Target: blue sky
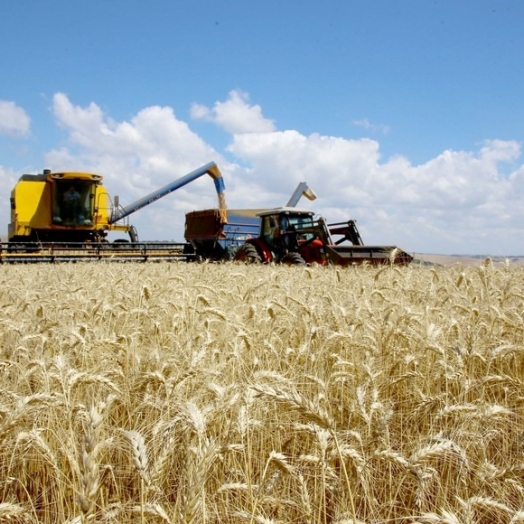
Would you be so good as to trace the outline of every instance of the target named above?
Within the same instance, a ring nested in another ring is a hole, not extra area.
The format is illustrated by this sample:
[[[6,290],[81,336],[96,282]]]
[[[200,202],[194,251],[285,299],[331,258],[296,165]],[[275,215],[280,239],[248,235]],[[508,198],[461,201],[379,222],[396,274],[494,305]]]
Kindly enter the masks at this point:
[[[340,0],[220,1],[117,0],[105,1],[21,0],[4,4],[0,21],[0,144],[0,219],[6,232],[9,219],[8,192],[22,173],[43,170],[88,170],[104,175],[109,192],[126,204],[208,162],[216,161],[224,174],[229,208],[283,205],[299,181],[306,180],[320,198],[308,204],[331,221],[356,219],[366,244],[396,244],[411,252],[511,255],[523,254],[524,138],[523,35],[524,3],[520,0]],[[215,206],[214,185],[201,179],[131,216],[143,239],[182,239],[185,212]]]

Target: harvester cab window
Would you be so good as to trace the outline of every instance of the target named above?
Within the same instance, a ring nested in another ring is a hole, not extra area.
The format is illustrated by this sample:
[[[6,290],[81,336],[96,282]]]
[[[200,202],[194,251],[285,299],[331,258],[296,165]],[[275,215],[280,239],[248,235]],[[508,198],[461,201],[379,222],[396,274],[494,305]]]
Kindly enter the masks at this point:
[[[93,220],[94,188],[94,184],[72,180],[65,180],[55,183],[53,222],[57,224],[68,225],[91,225]]]

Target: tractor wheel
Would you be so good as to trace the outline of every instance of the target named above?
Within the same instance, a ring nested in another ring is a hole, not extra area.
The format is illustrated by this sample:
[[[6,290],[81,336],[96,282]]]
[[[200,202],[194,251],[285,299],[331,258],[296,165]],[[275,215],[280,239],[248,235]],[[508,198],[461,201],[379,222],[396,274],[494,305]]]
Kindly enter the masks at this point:
[[[282,264],[291,265],[306,265],[306,263],[303,257],[298,253],[294,252],[290,252],[283,256],[282,260],[281,261]]]
[[[246,263],[253,263],[257,264],[262,262],[261,257],[256,248],[253,244],[246,243],[240,246],[235,255],[234,260],[239,261]]]

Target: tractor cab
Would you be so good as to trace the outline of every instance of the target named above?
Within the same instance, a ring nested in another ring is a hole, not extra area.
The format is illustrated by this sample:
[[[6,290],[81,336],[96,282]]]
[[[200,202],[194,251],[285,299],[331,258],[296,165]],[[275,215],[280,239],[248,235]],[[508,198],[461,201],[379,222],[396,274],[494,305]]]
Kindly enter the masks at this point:
[[[92,226],[94,220],[96,187],[100,184],[102,176],[79,173],[48,173],[48,179],[52,184],[52,203],[51,208],[53,225],[71,227],[84,226]]]
[[[300,251],[302,246],[308,245],[319,238],[322,244],[330,241],[328,239],[329,233],[315,217],[313,211],[285,207],[266,211],[258,215],[261,219],[261,228],[260,237],[274,254],[279,258],[288,253]]]

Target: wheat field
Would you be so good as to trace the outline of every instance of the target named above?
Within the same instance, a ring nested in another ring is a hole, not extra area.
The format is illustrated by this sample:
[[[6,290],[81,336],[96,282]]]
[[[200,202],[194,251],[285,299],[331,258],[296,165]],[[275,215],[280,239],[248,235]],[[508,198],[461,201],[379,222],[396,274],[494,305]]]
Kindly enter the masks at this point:
[[[346,268],[257,266],[172,263],[126,264],[77,264],[0,267],[0,390],[0,522],[48,523],[338,523],[524,523],[524,268],[485,261],[480,267],[362,267]]]

